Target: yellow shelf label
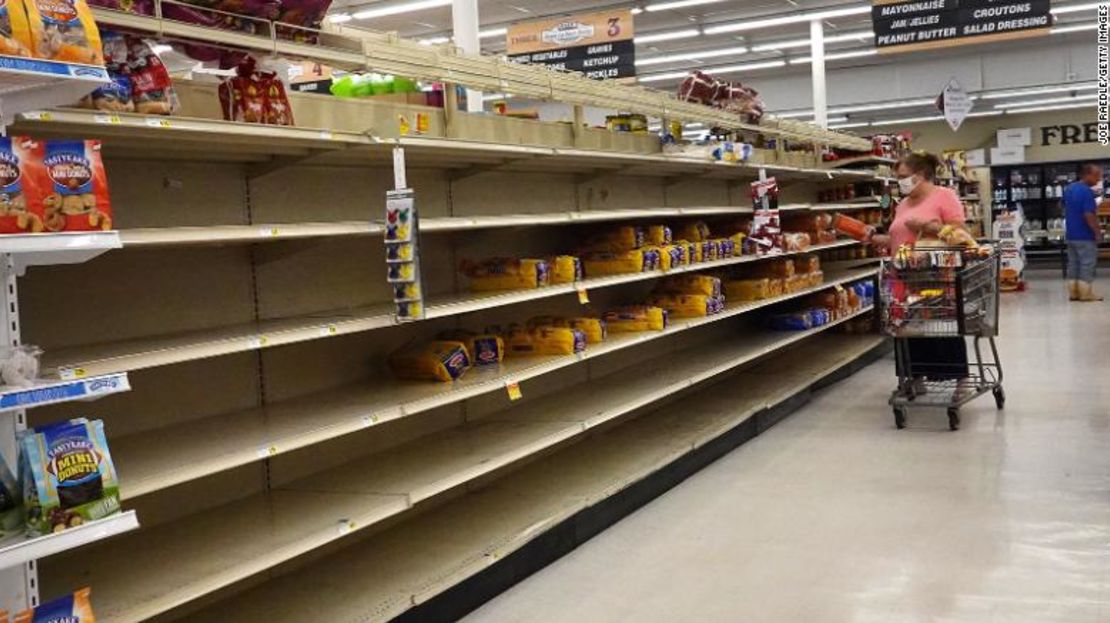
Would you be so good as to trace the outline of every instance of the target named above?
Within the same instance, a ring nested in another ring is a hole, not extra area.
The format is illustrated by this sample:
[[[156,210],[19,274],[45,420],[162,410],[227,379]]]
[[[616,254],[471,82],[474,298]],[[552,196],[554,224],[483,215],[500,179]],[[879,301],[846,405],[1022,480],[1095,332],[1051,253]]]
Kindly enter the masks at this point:
[[[506,383],[506,388],[510,401],[516,401],[522,398],[522,392],[519,383],[520,382],[512,381]]]
[[[579,302],[584,305],[589,303],[590,301],[587,289],[583,285],[576,288]]]

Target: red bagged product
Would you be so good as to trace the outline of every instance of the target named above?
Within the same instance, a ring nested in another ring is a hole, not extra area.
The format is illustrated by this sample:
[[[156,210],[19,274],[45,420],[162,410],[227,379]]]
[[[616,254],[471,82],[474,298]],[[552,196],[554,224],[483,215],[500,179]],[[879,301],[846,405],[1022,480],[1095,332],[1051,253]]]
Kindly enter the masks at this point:
[[[31,156],[29,164],[36,190],[42,198],[44,224],[47,231],[76,231],[107,230],[112,228],[111,207],[105,170],[101,156],[101,143],[96,140],[49,140],[27,142]]]
[[[841,213],[837,213],[834,218],[834,227],[840,233],[862,242],[868,240],[875,232],[874,228],[859,220],[848,216]]]
[[[170,115],[177,110],[177,102],[168,71],[160,59],[146,42],[138,37],[126,37],[128,52],[128,64],[130,75],[133,104],[138,113]]]
[[[22,137],[0,137],[0,234],[25,233],[36,233],[44,230],[44,217],[41,191],[35,186],[36,180],[31,164],[36,156],[34,150],[39,142]]]
[[[226,120],[277,125],[294,125],[292,112],[283,83],[271,72],[256,72],[254,59],[249,57],[238,66],[238,75],[228,79],[221,83],[218,91],[223,115]]]
[[[283,83],[274,72],[259,73],[259,81],[264,93],[264,123],[274,125],[293,126],[292,112]]]

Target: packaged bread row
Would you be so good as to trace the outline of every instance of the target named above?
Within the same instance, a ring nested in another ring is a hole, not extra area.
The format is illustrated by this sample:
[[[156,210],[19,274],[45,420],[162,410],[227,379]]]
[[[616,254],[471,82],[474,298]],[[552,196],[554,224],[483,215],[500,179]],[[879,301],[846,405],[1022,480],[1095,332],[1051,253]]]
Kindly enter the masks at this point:
[[[717,225],[714,232],[704,221],[693,221],[674,228],[664,225],[634,226],[619,226],[595,234],[572,255],[559,255],[537,258],[492,258],[480,261],[463,261],[461,271],[468,279],[470,290],[479,292],[537,288],[549,285],[571,283],[582,279],[624,274],[670,270],[676,267],[759,253],[764,251],[751,243],[746,233],[751,226],[751,219],[744,217]],[[819,214],[797,221],[796,226],[812,228],[812,232],[800,231],[783,233],[783,250],[790,252],[804,251],[814,242],[827,243],[836,239],[830,214]]]
[[[822,326],[850,315],[873,304],[874,286],[871,281],[859,281],[844,287],[839,287],[814,294],[801,301],[800,308],[796,311],[772,315],[767,322],[770,329],[784,331],[806,330]]]

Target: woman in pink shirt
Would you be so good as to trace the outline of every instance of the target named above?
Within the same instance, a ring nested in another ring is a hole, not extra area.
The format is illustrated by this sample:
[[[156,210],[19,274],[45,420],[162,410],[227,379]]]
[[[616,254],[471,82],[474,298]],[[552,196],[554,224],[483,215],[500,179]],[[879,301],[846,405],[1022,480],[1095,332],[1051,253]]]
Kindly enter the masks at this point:
[[[965,221],[964,207],[956,194],[950,189],[937,186],[934,181],[941,162],[936,156],[929,154],[911,154],[901,159],[895,169],[902,198],[895,210],[895,216],[887,234],[874,235],[871,242],[878,248],[891,254],[903,245],[913,246],[919,239],[935,239],[945,224],[963,228]],[[963,337],[945,338],[911,338],[907,340],[912,365],[911,376],[918,380],[915,384],[915,391],[925,391],[925,379],[940,381],[966,378],[968,374],[967,346]],[[954,391],[960,391],[961,382]]]

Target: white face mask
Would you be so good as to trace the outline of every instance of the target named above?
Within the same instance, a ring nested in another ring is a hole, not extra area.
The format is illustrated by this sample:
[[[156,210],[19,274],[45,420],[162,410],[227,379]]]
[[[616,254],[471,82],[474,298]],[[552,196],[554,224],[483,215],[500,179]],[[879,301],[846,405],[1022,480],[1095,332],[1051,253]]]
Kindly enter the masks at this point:
[[[902,196],[909,196],[919,184],[915,177],[912,175],[907,177],[899,178],[898,183],[899,189]]]

